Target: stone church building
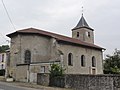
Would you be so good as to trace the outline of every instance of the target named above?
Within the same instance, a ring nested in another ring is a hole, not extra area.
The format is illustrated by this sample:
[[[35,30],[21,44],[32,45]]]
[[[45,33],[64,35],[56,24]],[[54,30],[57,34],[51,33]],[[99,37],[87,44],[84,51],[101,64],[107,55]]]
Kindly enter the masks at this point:
[[[82,16],[76,27],[72,29],[72,37],[69,37],[50,32],[45,31],[43,30],[32,28],[31,28],[20,30],[17,31],[7,35],[7,36],[11,38],[10,58],[10,61],[9,74],[12,75],[15,80],[20,81],[25,81],[25,82],[29,81],[34,82],[37,73],[49,73],[51,63],[57,63],[61,65],[66,69],[65,72],[67,74],[101,74],[103,73],[102,64],[103,56],[103,52],[101,52],[105,49],[94,44],[94,31],[87,23],[85,19],[82,14]]]

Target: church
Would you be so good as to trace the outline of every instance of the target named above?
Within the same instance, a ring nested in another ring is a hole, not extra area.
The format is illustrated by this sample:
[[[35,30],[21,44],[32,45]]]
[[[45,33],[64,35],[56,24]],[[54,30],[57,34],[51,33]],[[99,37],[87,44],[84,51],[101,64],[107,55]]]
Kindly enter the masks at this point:
[[[103,69],[102,65],[103,59],[103,52],[104,48],[94,44],[94,29],[91,28],[87,23],[83,15],[82,15],[80,20],[76,26],[71,30],[72,32],[72,37],[69,37],[54,33],[43,30],[33,28],[29,28],[21,30],[11,33],[7,35],[11,39],[10,58],[9,74],[17,81],[25,81],[23,82],[31,81],[35,82],[34,81],[36,78],[37,73],[49,73],[51,63],[57,63],[61,65],[62,67],[66,69],[65,72],[65,74],[103,74]]]

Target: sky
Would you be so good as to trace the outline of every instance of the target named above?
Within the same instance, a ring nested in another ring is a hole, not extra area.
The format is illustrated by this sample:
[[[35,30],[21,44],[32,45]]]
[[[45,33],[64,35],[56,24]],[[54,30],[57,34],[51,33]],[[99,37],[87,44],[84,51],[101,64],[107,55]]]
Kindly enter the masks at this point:
[[[83,11],[84,15],[85,18],[90,27],[94,29],[95,37],[95,44],[100,46],[106,49],[107,50],[103,53],[106,55],[107,54],[111,54],[113,53],[115,48],[120,49],[120,4],[120,0],[3,0],[11,18],[13,23],[15,27],[15,29],[14,29],[9,20],[2,3],[2,0],[0,0],[0,45],[4,45],[9,43],[5,40],[11,40],[5,35],[22,29],[28,28],[32,28],[31,27],[44,30],[46,31],[53,32],[59,34],[65,35],[71,37],[72,31],[71,33],[71,29],[75,27],[79,21],[81,17],[82,13],[82,6],[84,7]]]

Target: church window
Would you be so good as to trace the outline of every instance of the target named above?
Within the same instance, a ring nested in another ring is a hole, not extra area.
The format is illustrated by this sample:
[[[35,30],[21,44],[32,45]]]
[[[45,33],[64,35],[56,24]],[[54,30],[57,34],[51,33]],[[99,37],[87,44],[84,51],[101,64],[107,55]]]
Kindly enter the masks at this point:
[[[86,32],[86,36],[89,37],[90,37],[90,32]]]
[[[74,54],[70,53],[68,55],[68,65],[72,66],[73,64],[73,55]]]
[[[84,67],[85,67],[85,56],[83,54],[81,57],[81,66]]]
[[[25,61],[23,61],[27,64],[30,64],[31,62],[31,52],[28,50],[26,50],[25,53]]]
[[[90,37],[90,32],[88,32],[88,37]]]
[[[96,67],[96,60],[94,56],[92,58],[92,67]]]
[[[79,32],[77,32],[77,37],[79,37]]]

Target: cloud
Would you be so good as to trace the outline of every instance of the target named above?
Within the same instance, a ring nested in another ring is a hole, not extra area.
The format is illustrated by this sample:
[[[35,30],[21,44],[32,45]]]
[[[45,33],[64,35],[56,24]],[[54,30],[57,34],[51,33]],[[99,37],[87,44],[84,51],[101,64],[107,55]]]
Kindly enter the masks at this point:
[[[119,22],[120,18],[120,10],[119,12],[120,4],[119,6],[120,1],[118,0],[93,0],[34,0],[36,1],[30,0],[4,0],[5,4],[12,19],[15,25],[17,30],[24,28],[31,27],[39,28],[45,30],[58,33],[69,36],[71,36],[71,29],[76,26],[81,16],[81,7],[84,6],[84,16],[86,19],[86,20],[91,27],[95,29],[95,42],[99,45],[101,45],[107,49],[106,53],[111,53],[111,49],[112,50],[115,48],[120,48],[120,44],[119,40],[120,32],[119,28],[120,28]],[[1,1],[0,3],[0,18],[1,16],[0,23],[0,28],[1,26],[0,34],[1,32],[4,36],[9,33],[15,31],[12,27],[4,10]],[[0,39],[0,44],[4,44],[6,42],[1,36]]]

